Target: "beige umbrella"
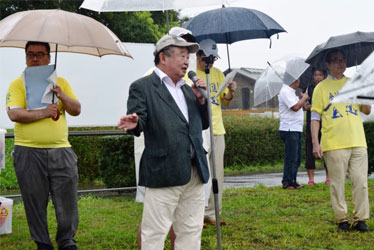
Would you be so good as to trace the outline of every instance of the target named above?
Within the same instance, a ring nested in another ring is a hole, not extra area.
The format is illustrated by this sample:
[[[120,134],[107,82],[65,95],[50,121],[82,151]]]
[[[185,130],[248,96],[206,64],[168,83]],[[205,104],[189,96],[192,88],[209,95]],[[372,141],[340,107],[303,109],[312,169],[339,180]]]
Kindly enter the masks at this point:
[[[52,9],[50,10],[35,10],[18,12],[7,17],[0,21],[0,47],[8,47],[25,48],[26,41],[37,41],[50,43],[52,52],[56,50],[58,44],[58,52],[68,52],[85,54],[97,56],[110,55],[120,55],[133,58],[120,40],[113,32],[104,25],[97,21],[89,17],[82,15],[61,10]]]

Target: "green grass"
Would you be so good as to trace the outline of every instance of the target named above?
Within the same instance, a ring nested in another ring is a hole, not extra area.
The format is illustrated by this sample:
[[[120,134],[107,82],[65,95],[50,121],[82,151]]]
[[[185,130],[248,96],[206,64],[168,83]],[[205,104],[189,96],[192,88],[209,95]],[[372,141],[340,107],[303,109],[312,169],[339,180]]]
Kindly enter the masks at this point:
[[[300,190],[282,190],[280,186],[276,187],[257,186],[253,188],[229,189],[224,191],[222,218],[229,224],[222,228],[222,237],[223,249],[227,250],[236,249],[240,250],[253,249],[343,249],[374,249],[374,232],[364,233],[353,232],[345,233],[338,233],[331,207],[328,186],[322,183],[311,187],[308,186]],[[134,197],[125,196],[118,198],[97,198],[90,196],[79,199],[80,224],[76,237],[80,249],[137,249],[136,236],[137,227],[141,219],[142,205],[134,202]],[[29,235],[22,203],[14,204],[13,220],[13,234],[0,236],[0,249],[36,249]],[[215,227],[209,226],[203,230],[202,239],[202,250],[217,249]],[[56,225],[52,204],[50,204],[48,214],[51,238],[55,237]],[[346,184],[346,194],[350,215],[352,210],[350,182]],[[369,180],[369,199],[374,201],[374,180]],[[374,221],[369,220],[367,224],[374,229]],[[170,249],[168,242],[165,249]]]

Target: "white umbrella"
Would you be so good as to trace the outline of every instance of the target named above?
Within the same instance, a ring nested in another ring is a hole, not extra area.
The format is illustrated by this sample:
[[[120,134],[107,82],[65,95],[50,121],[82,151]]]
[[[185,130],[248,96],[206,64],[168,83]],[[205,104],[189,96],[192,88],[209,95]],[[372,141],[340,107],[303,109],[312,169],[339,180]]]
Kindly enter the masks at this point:
[[[97,56],[110,55],[119,55],[131,57],[130,54],[117,36],[109,29],[104,25],[90,17],[61,10],[54,9],[50,10],[35,10],[18,12],[5,18],[0,21],[0,47],[15,47],[24,49],[27,41],[37,41],[50,43],[51,47],[51,51],[55,51],[57,44],[59,52],[69,52],[93,55]]]
[[[269,63],[269,65],[257,80],[255,84],[254,91],[254,105],[256,106],[269,100],[278,94],[283,84],[289,85],[296,81],[304,72],[309,66],[306,62],[304,58],[296,57],[287,57],[277,61],[272,64]]]
[[[83,8],[99,12],[113,12],[136,11],[166,11],[167,30],[169,30],[169,23],[168,10],[174,10],[187,8],[208,6],[215,5],[221,5],[228,4],[229,0],[166,0],[85,0],[79,8]]]
[[[338,93],[330,103],[346,103],[361,104],[365,104],[369,105],[374,104],[374,51],[361,65],[357,70],[352,78],[348,80],[341,90]]]
[[[172,10],[196,7],[200,7],[214,5],[220,5],[227,4],[229,0],[166,0],[85,0],[79,8],[83,8],[100,12],[112,12],[135,11],[159,11]]]

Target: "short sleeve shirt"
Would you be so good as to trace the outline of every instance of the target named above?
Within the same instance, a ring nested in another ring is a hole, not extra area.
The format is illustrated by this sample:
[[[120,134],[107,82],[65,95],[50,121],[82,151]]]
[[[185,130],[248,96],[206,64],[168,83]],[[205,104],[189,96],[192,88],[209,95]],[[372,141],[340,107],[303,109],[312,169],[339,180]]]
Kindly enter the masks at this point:
[[[68,128],[64,109],[60,100],[57,106],[61,114],[59,118],[56,122],[50,118],[47,118],[29,123],[24,123],[16,122],[14,127],[15,141],[15,145],[39,148],[54,148],[69,147],[71,146],[68,140]],[[9,87],[6,98],[6,109],[19,108],[27,109],[25,85],[21,76],[12,82]],[[57,85],[61,87],[64,93],[73,99],[77,99],[70,85],[64,78],[58,77],[57,81]]]

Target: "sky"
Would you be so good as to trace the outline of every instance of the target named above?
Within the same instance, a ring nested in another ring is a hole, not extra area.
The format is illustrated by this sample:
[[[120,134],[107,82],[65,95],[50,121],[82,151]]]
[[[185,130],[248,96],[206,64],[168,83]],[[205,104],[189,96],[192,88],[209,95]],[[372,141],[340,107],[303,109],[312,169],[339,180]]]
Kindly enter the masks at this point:
[[[272,37],[272,49],[268,48],[270,43],[268,39],[259,39],[242,41],[229,45],[231,63],[231,67],[266,68],[267,61],[272,62],[289,55],[299,56],[307,58],[316,45],[326,41],[329,37],[359,31],[374,32],[374,0],[315,0],[311,1],[301,0],[235,0],[230,3],[230,7],[244,7],[258,10],[270,16],[288,31],[280,34],[279,39],[276,39],[276,35]],[[82,104],[82,114],[78,117],[68,117],[69,125],[75,126],[116,125],[121,115],[125,114],[129,85],[135,80],[141,77],[153,64],[153,44],[144,45],[128,44],[129,51],[134,56],[134,60],[125,57],[107,56],[100,58],[76,54],[60,53],[57,70],[58,75],[64,77],[69,81]],[[0,128],[9,128],[14,126],[7,117],[5,109],[5,97],[7,88],[10,82],[21,74],[25,67],[24,51],[20,49],[0,48]],[[215,66],[223,71],[228,68],[226,46],[219,44],[219,52],[221,59],[215,62]],[[182,15],[192,17],[204,11],[221,7],[217,5],[206,8],[191,8],[182,10]],[[347,75],[351,76],[356,68],[347,69]]]
[[[229,2],[229,7],[243,7],[260,11],[271,17],[283,27],[288,33],[279,33],[279,40],[276,35],[272,36],[272,47],[269,48],[269,39],[258,39],[241,41],[229,45],[230,58],[232,68],[240,67],[263,68],[267,67],[267,61],[272,62],[289,55],[299,56],[307,58],[316,45],[324,42],[330,37],[359,31],[370,32],[374,31],[374,0],[315,0],[311,1],[303,0],[234,0]],[[221,59],[214,64],[223,71],[228,68],[227,58],[226,45],[219,45],[219,54]],[[207,10],[219,8],[219,5],[203,8],[192,8],[181,10],[183,16],[193,17]],[[346,71],[349,76],[356,69],[350,69]]]

